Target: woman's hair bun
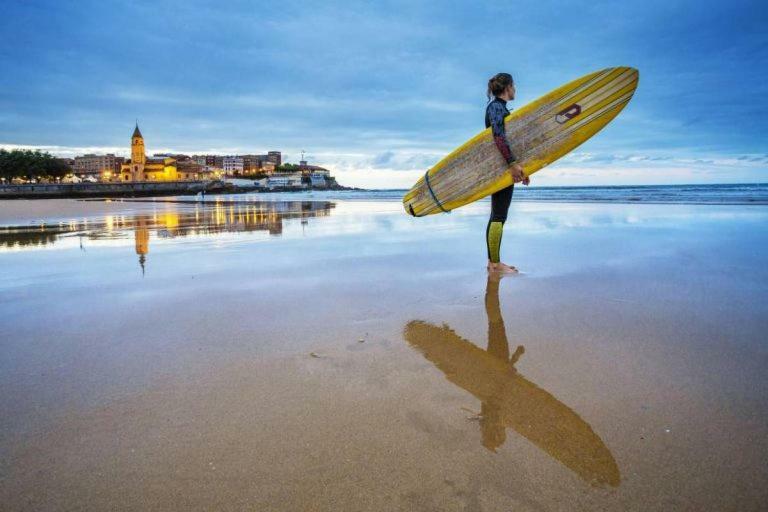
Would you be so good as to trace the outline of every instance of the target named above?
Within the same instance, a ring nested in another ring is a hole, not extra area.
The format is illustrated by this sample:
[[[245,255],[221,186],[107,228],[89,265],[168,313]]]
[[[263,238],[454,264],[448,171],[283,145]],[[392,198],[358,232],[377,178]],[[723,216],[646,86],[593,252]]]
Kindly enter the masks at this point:
[[[497,96],[503,93],[507,86],[511,85],[513,82],[512,76],[508,73],[498,73],[490,78],[488,82],[487,96],[489,100],[493,96]]]

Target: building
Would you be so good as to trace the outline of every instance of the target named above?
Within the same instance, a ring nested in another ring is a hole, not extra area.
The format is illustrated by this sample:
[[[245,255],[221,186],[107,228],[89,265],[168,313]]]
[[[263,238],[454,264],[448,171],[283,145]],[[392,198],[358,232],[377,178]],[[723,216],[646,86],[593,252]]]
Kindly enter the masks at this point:
[[[330,177],[330,171],[327,169],[320,166],[312,165],[307,164],[307,160],[301,160],[299,163],[299,168],[301,171],[302,175],[306,176],[317,175],[321,175],[325,177]]]
[[[227,156],[223,158],[223,169],[226,174],[240,175],[243,174],[244,166],[244,161],[242,157],[238,156]]]
[[[190,159],[193,158],[188,155],[184,154],[160,153],[154,153],[153,156],[155,158],[168,158],[166,157],[172,158],[178,163],[184,161],[192,160]]]
[[[221,167],[216,167],[216,161],[217,155],[193,155],[192,158],[194,160],[199,164],[208,167],[212,169],[216,168],[221,169]]]
[[[170,157],[163,157],[147,158],[145,150],[144,140],[137,123],[131,139],[131,159],[122,164],[120,172],[120,177],[121,181],[176,181],[179,179],[175,159]]]
[[[214,175],[214,171],[206,166],[200,164],[194,160],[189,159],[176,162],[177,171],[179,180],[191,180],[195,181],[213,179]]]
[[[219,166],[216,159],[221,158],[216,155],[193,155],[190,159],[190,161],[200,166],[199,179],[219,179],[223,171],[223,158]],[[179,166],[180,162],[177,162],[177,167]],[[181,172],[180,167],[178,172]]]
[[[282,174],[270,176],[267,180],[267,187],[270,188],[283,187],[300,188],[303,186],[301,173],[280,173]]]
[[[302,174],[306,176],[309,175],[322,175],[326,177],[330,177],[330,170],[319,166],[309,165],[301,169]]]
[[[282,160],[280,151],[270,151],[266,154],[256,154],[240,155],[243,160],[243,174],[270,174],[274,172],[275,168],[281,164]]]
[[[81,178],[88,177],[92,177],[108,181],[119,174],[121,167],[125,160],[123,157],[117,157],[113,154],[100,155],[92,154],[74,157],[73,168],[73,172]]]
[[[302,159],[299,163],[299,171],[304,178],[312,187],[321,188],[326,188],[335,184],[335,180],[331,176],[330,170],[320,166],[313,165],[309,165],[306,160]]]
[[[311,173],[309,177],[310,179],[310,183],[312,187],[327,187],[326,175],[319,173]]]
[[[282,165],[282,161],[281,152],[279,151],[268,151],[267,155],[266,156],[266,160],[274,164],[274,167],[278,167]]]
[[[243,170],[244,174],[256,174],[262,172],[262,165],[265,160],[262,155],[242,155],[243,163]]]

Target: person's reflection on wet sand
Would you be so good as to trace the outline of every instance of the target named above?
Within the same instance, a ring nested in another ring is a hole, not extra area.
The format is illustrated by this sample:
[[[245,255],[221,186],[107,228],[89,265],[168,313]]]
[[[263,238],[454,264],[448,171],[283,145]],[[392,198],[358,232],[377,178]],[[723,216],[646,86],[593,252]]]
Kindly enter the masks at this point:
[[[518,346],[510,360],[509,347],[504,322],[501,313],[498,293],[501,274],[489,274],[486,289],[485,304],[488,320],[488,343],[487,352],[499,360],[505,362],[509,361],[510,371],[515,371],[514,364],[524,352],[524,346]],[[480,420],[482,436],[482,444],[490,450],[494,451],[506,441],[506,433],[500,409],[500,405],[495,399],[481,402],[481,409]]]
[[[618,486],[620,479],[619,469],[610,451],[600,438],[584,420],[566,405],[519,374],[514,366],[524,352],[524,348],[519,345],[511,357],[498,296],[500,276],[489,276],[486,289],[485,303],[488,320],[488,349],[484,350],[457,335],[446,323],[441,328],[420,320],[409,321],[404,330],[404,336],[408,343],[418,350],[444,374],[448,380],[471,393],[481,401],[480,423],[483,446],[494,452],[506,441],[506,428],[511,428],[584,479],[592,484]]]

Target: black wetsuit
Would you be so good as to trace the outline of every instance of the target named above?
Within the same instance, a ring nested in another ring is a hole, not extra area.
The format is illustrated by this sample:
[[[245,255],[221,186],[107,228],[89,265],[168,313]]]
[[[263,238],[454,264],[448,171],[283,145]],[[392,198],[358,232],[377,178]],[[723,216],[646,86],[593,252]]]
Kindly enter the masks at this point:
[[[486,107],[485,122],[486,129],[491,127],[495,144],[509,166],[517,160],[513,154],[506,138],[504,120],[509,113],[505,100],[495,97]],[[490,235],[491,223],[496,222],[504,223],[507,218],[508,210],[513,194],[514,182],[507,187],[496,192],[491,195],[491,212],[486,231],[486,236],[489,260],[498,262],[498,247],[493,243]],[[500,234],[498,243],[500,246]]]

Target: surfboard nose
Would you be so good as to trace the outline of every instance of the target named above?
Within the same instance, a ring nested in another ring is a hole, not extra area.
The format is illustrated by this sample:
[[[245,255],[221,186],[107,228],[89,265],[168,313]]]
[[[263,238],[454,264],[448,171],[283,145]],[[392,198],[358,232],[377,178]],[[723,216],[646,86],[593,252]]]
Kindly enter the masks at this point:
[[[639,70],[636,68],[629,66],[623,66],[619,69],[622,69],[631,73],[636,76],[635,77],[635,81],[639,79]]]

